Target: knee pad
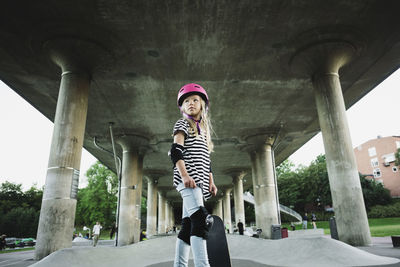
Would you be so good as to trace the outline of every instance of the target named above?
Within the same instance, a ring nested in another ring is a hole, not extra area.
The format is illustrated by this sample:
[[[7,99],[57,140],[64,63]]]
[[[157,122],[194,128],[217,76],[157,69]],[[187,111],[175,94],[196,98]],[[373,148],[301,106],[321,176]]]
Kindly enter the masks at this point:
[[[189,245],[190,245],[190,241],[191,225],[191,221],[189,217],[186,217],[182,219],[182,227],[178,235],[179,240],[180,239]]]
[[[201,237],[205,239],[208,239],[208,233],[213,223],[213,218],[208,212],[205,207],[201,206],[199,210],[198,210],[190,216],[191,224],[191,231],[190,235],[192,236],[196,236]]]

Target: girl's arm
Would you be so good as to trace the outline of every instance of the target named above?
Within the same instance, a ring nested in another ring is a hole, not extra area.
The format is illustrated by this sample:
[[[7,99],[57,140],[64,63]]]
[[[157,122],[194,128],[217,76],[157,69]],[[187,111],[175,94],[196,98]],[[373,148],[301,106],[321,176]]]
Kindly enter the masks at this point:
[[[215,184],[214,185],[213,176],[212,172],[210,172],[209,175],[209,191],[213,194],[211,195],[216,196],[218,190]]]
[[[193,178],[191,178],[188,174],[185,166],[185,162],[182,160],[178,160],[176,163],[176,167],[177,167],[181,177],[182,177],[183,182],[185,187],[191,188],[195,188],[196,186],[196,184]],[[185,137],[183,132],[179,131],[174,136],[174,143],[176,143],[183,146]]]

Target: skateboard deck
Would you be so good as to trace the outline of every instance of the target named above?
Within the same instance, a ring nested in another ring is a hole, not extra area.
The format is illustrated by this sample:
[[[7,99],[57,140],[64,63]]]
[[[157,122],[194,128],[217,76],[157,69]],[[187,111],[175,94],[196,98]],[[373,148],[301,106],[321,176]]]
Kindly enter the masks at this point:
[[[229,251],[226,237],[225,232],[225,228],[221,218],[215,215],[212,215],[214,222],[209,232],[209,236],[207,242],[207,250],[209,261],[211,267],[231,267],[231,263]]]

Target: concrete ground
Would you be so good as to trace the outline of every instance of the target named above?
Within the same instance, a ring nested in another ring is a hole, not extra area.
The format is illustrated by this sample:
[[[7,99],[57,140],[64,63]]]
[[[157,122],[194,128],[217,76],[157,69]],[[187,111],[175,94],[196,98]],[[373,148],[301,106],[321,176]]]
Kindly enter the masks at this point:
[[[278,240],[266,240],[236,235],[228,235],[228,240],[231,257],[232,266],[260,267],[265,266],[396,266],[400,267],[400,248],[393,248],[390,237],[373,237],[373,246],[355,248],[338,241],[334,240],[327,236],[306,235]],[[80,266],[119,266],[126,265],[133,266],[170,267],[172,264],[176,235],[151,239],[137,244],[115,249],[112,241],[103,241],[94,249],[89,242],[76,244],[71,248],[55,252],[39,262],[33,261],[33,251],[29,251],[0,254],[0,267],[21,267],[30,266],[37,267],[48,266],[67,267]],[[191,259],[189,266],[194,266]]]

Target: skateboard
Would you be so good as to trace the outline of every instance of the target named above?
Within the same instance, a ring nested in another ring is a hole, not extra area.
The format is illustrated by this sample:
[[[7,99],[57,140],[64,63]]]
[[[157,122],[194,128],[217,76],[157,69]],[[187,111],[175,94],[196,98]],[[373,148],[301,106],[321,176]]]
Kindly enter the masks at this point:
[[[229,251],[226,237],[225,232],[225,228],[221,218],[215,215],[212,215],[214,222],[209,232],[209,236],[207,242],[207,250],[209,261],[211,267],[231,267],[231,263]]]

